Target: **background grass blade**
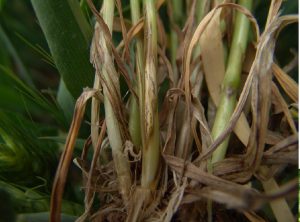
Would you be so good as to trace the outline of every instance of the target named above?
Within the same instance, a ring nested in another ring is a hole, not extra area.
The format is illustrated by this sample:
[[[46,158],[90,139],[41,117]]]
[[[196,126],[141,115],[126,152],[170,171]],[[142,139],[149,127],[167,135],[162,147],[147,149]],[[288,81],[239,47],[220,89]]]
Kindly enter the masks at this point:
[[[42,29],[45,35],[52,55],[56,66],[72,96],[76,98],[81,94],[83,87],[92,86],[93,78],[94,74],[92,66],[89,61],[89,44],[91,37],[91,32],[90,27],[80,9],[79,2],[74,0],[31,0],[32,4]]]
[[[2,181],[0,181],[0,198],[2,199],[5,192],[10,197],[11,207],[14,207],[16,214],[27,214],[36,213],[49,212],[50,206],[49,202],[50,198],[49,194],[43,193],[31,188],[29,188],[11,183]],[[78,216],[83,210],[82,205],[69,201],[63,201],[62,206],[62,213],[70,215]],[[49,214],[47,216],[49,219]],[[1,222],[1,217],[0,220]]]
[[[0,65],[0,74],[1,74],[11,80],[12,83],[14,84],[15,90],[19,92],[18,96],[22,96],[35,104],[41,108],[48,113],[52,115],[57,122],[64,128],[66,129],[68,128],[66,119],[61,109],[58,104],[52,103],[41,93],[40,92],[29,87],[25,84],[9,69]],[[55,99],[54,102],[56,102]]]
[[[25,67],[16,50],[11,42],[9,38],[6,34],[4,30],[0,24],[0,42],[8,52],[13,59],[18,71],[18,73],[20,76],[30,87],[35,88],[35,87],[32,80]]]

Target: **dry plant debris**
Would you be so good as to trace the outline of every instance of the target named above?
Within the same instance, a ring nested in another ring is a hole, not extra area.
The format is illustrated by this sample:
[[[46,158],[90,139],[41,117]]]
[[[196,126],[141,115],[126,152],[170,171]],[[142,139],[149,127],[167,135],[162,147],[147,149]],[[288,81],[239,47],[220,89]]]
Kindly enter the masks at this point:
[[[298,84],[274,60],[274,50],[278,34],[286,25],[299,21],[296,15],[280,16],[279,12],[282,1],[278,0],[271,1],[267,22],[261,33],[255,18],[248,9],[242,6],[244,1],[235,4],[230,1],[220,4],[216,1],[186,1],[185,5],[189,13],[184,26],[175,23],[181,15],[176,10],[176,1],[159,1],[145,0],[142,11],[138,1],[131,0],[132,19],[131,23],[123,18],[121,1],[116,1],[119,18],[114,18],[115,1],[104,0],[101,12],[96,9],[91,0],[88,0],[89,5],[96,19],[93,42],[91,48],[91,60],[95,69],[94,89],[85,90],[77,101],[73,119],[65,149],[60,161],[52,193],[51,212],[51,221],[60,221],[60,209],[67,173],[71,162],[74,144],[83,116],[87,100],[93,97],[91,137],[87,141],[82,157],[75,159],[82,171],[85,196],[85,212],[77,221],[224,221],[264,221],[269,220],[259,213],[262,206],[270,203],[276,219],[280,221],[296,220],[286,200],[297,199],[298,179],[278,181],[288,169],[297,168],[298,138],[298,131],[291,107],[298,109]],[[249,43],[247,37],[245,43],[248,49],[235,59],[240,61],[238,75],[243,71],[246,77],[233,92],[230,87],[224,93],[230,96],[234,95],[229,119],[222,123],[224,129],[214,136],[209,122],[214,122],[218,111],[226,76],[226,56],[225,44],[229,49],[234,43],[232,38],[236,14],[248,20],[254,37]],[[169,41],[158,11],[166,3],[174,40]],[[226,156],[215,162],[211,162],[212,155],[225,140],[228,140]],[[120,92],[120,78],[125,78],[131,98],[127,102]],[[114,46],[112,39],[113,30],[122,32],[123,39],[118,46]],[[89,146],[93,146],[93,158],[91,164],[86,158]],[[169,82],[166,94],[159,94],[164,82]],[[99,106],[103,102],[106,116],[101,118]],[[161,106],[157,105],[159,96],[163,97]],[[100,204],[100,208],[95,208],[94,203],[96,199]],[[195,11],[202,8],[201,17]],[[112,155],[107,155],[106,149],[111,149]],[[135,138],[138,131],[140,138]]]

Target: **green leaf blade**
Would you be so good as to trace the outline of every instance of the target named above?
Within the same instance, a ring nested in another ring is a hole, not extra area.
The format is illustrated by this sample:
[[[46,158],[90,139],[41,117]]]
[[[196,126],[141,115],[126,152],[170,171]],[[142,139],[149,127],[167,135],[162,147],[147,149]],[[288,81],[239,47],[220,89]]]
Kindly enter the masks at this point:
[[[89,53],[90,27],[80,10],[79,2],[72,0],[31,0],[32,4],[42,29],[45,35],[52,55],[55,63],[68,89],[74,98],[78,98],[84,87],[91,87],[93,82],[94,74],[93,68],[89,61]],[[77,23],[80,19],[81,23]]]

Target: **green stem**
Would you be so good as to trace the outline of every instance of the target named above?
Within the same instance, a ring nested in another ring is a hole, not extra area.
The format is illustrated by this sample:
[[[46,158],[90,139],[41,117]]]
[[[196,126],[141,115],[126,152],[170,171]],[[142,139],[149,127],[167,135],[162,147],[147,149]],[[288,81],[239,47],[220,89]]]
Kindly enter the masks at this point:
[[[178,37],[176,31],[172,28],[170,31],[170,46],[171,58],[171,62],[174,72],[174,83],[176,84],[179,78],[179,75],[176,63],[177,52],[179,43],[178,41]],[[183,1],[173,0],[172,0],[170,6],[171,8],[172,6],[172,13],[173,13],[171,18],[173,23],[177,24],[180,27],[180,29],[183,22]]]
[[[98,99],[94,98],[92,100],[91,125],[91,133],[92,143],[95,150],[98,139],[99,134],[100,106],[100,102]],[[114,14],[114,2],[104,1],[103,4],[103,18],[111,33],[112,31],[113,20]],[[100,79],[98,75],[96,73],[94,83],[93,89],[101,89]],[[103,37],[100,38],[102,39],[98,41],[105,41]],[[110,102],[107,106],[111,106]],[[104,72],[106,72],[104,67]],[[102,34],[99,35],[102,36]],[[106,113],[106,108],[105,111]]]
[[[213,139],[215,139],[222,133],[226,126],[233,112],[236,102],[237,92],[240,84],[240,80],[242,65],[248,41],[249,25],[250,25],[249,21],[246,16],[241,13],[242,12],[237,12],[235,21],[233,37],[232,44],[230,50],[229,56],[228,63],[223,83],[221,98],[218,108],[215,121],[213,126],[212,133]],[[212,164],[224,159],[226,153],[229,140],[229,137],[224,140],[224,141],[217,149],[213,154],[211,162],[208,167],[212,172]],[[250,10],[252,6],[252,0],[240,0],[239,3],[242,6]]]
[[[130,135],[136,151],[139,151],[142,141],[141,136],[140,117],[140,112],[137,100],[136,99],[134,96],[131,96],[130,103],[129,123],[129,129]]]
[[[139,98],[139,104],[138,106],[138,102],[134,96],[131,97],[130,107],[129,130],[131,137],[136,148],[136,150],[139,150],[142,143],[142,138],[143,134],[141,131],[141,121],[140,121],[142,117],[140,114],[142,113],[142,105],[143,101],[142,97],[143,87],[143,79],[142,71],[144,66],[143,63],[143,44],[141,35],[138,35],[136,39],[136,78],[137,82],[134,81],[135,87],[137,89]],[[130,1],[131,13],[132,21],[133,25],[136,25],[141,17],[140,9],[139,0],[132,0]]]
[[[120,91],[119,80],[117,72],[114,67],[112,56],[112,52],[109,44],[107,44],[104,32],[100,28],[99,39],[94,40],[96,44],[100,44],[103,50],[103,64],[98,65],[102,65],[102,69],[100,73],[96,73],[95,78],[95,85],[99,80],[98,75],[102,75],[103,79],[105,80],[105,84],[102,84],[104,98],[105,118],[107,126],[107,133],[109,141],[112,151],[113,159],[118,180],[119,188],[120,192],[125,203],[128,201],[131,187],[131,180],[130,165],[126,157],[123,153],[123,146],[124,142],[122,138],[121,126],[117,118],[115,113],[115,109],[109,98],[114,96],[116,101],[121,101],[120,95]],[[104,0],[103,5],[103,19],[108,27],[110,32],[112,33],[113,20],[114,16],[114,1],[108,0]],[[110,92],[109,90],[114,88],[118,91],[114,92]],[[98,109],[100,107],[95,106],[92,112]],[[96,29],[97,31],[97,24]]]
[[[201,1],[197,1],[196,4],[196,23],[199,24],[202,20],[203,18],[208,12],[207,6],[211,3],[210,0],[203,0]],[[197,76],[201,73],[199,72],[200,66],[200,65],[197,65],[199,66],[195,68],[191,75],[191,83],[193,86],[193,88],[196,84]],[[200,54],[201,53],[200,44],[198,43],[195,47],[193,54],[193,60],[195,60]],[[200,92],[200,88],[201,84],[198,84],[198,86],[198,87],[194,89],[195,95],[198,96]]]
[[[91,137],[94,150],[95,149],[97,144],[99,133],[100,110],[100,102],[97,98],[92,98],[92,102],[91,123]],[[114,3],[112,2],[104,1],[103,4],[103,19],[106,24],[111,32],[112,32],[112,28],[114,15]],[[93,89],[101,89],[101,82],[99,77],[97,73],[95,76]],[[101,33],[100,35],[102,39],[98,41],[105,41],[104,36],[103,38]],[[107,104],[107,107],[111,106],[110,102],[108,106]],[[103,70],[105,73],[105,68]],[[111,111],[113,110],[110,107]],[[105,108],[105,111],[106,113],[106,109]],[[106,104],[105,107],[106,108]]]
[[[158,115],[157,92],[157,81],[156,77],[157,65],[157,30],[156,17],[155,0],[144,0],[145,7],[146,17],[145,27],[147,43],[146,58],[145,71],[144,94],[144,122],[143,120],[144,127],[144,131],[145,135],[143,144],[142,173],[141,184],[143,188],[152,189],[156,189],[158,179],[159,169],[160,152],[159,145],[159,126]]]
[[[204,0],[200,1],[197,1],[196,6],[196,21],[198,25],[206,14],[207,12],[207,6],[212,3],[209,2],[212,0]]]
[[[177,25],[178,23],[180,27],[181,26],[183,22],[182,20],[183,18],[183,1],[173,0],[172,0],[173,14],[174,21],[175,21]]]

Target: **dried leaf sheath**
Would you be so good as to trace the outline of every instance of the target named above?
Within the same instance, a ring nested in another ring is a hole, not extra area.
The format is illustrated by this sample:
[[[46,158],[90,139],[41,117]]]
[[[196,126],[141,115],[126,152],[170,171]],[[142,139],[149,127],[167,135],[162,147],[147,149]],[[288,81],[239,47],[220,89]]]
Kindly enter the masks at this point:
[[[96,23],[94,36],[92,45],[93,49],[90,50],[94,52],[94,54],[90,56],[96,70],[95,82],[99,78],[103,89],[105,113],[105,118],[107,125],[107,132],[111,148],[116,171],[118,178],[120,192],[125,202],[129,199],[129,194],[131,186],[131,181],[130,166],[127,158],[123,153],[123,146],[128,134],[125,127],[124,118],[122,111],[122,107],[119,82],[119,75],[115,69],[112,57],[112,53],[111,46],[104,31],[103,24]],[[103,19],[110,31],[112,30],[114,7],[114,1],[105,0],[103,4]],[[98,107],[93,107],[92,112],[96,111]]]

